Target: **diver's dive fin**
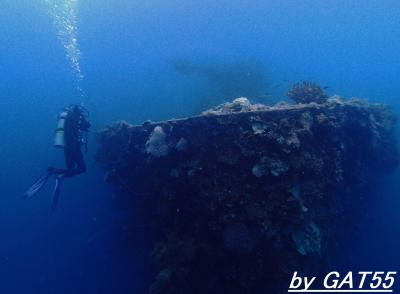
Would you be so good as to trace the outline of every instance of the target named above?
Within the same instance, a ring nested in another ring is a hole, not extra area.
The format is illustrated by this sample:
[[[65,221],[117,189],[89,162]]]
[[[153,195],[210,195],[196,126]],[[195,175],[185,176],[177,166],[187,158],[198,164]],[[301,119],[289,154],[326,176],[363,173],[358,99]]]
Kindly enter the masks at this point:
[[[53,173],[49,172],[47,174],[39,178],[24,194],[24,198],[27,199],[29,199],[35,195],[44,187],[47,182],[49,178],[52,174]]]
[[[54,189],[53,193],[52,202],[51,208],[54,212],[57,207],[59,201],[60,193],[60,186],[63,178],[59,176],[55,178],[57,179],[56,180]]]

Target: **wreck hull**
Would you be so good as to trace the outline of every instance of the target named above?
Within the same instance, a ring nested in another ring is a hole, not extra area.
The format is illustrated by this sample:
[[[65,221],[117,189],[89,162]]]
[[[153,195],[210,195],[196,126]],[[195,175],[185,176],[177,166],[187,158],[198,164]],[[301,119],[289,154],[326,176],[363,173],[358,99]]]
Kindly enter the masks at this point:
[[[259,293],[286,293],[291,275],[296,271],[305,274],[321,272],[329,268],[338,233],[357,225],[352,213],[361,209],[370,187],[381,177],[390,172],[399,164],[394,133],[396,119],[388,108],[357,101],[344,102],[340,99],[331,99],[325,104],[281,105],[254,110],[221,114],[215,113],[190,118],[133,126],[121,121],[100,131],[99,138],[101,145],[97,155],[98,161],[106,171],[106,179],[131,198],[136,209],[154,220],[157,225],[153,235],[154,241],[151,258],[154,269],[149,287],[151,293]]]

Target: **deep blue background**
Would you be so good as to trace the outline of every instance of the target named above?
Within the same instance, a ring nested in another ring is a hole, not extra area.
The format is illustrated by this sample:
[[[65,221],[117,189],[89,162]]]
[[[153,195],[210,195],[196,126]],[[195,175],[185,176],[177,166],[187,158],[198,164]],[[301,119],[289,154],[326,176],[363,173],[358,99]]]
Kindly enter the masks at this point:
[[[282,97],[290,84],[302,79],[313,79],[330,88],[329,93],[368,98],[373,101],[391,103],[398,111],[400,91],[400,2],[396,0],[262,0],[213,0],[173,1],[81,0],[78,12],[78,40],[82,54],[83,85],[95,130],[119,118],[138,123],[147,119],[155,120],[194,114],[196,102],[190,97],[204,86],[188,80],[170,70],[169,61],[177,57],[200,62],[253,58],[262,62],[267,74],[268,94]],[[64,183],[60,209],[54,214],[49,211],[51,186],[30,202],[22,201],[20,195],[48,164],[62,164],[62,154],[52,147],[53,131],[59,109],[67,104],[80,101],[75,85],[75,80],[45,4],[38,0],[2,0],[0,4],[0,171],[0,293],[133,293],[141,277],[131,265],[136,261],[127,259],[112,245],[114,236],[110,231],[114,224],[118,224],[128,213],[119,209],[113,196],[113,190],[103,182],[102,173],[93,163],[94,141],[91,145],[88,174]],[[359,234],[350,240],[337,240],[343,245],[344,264],[356,270],[399,269],[400,194],[398,173],[385,182],[382,190],[378,190]],[[133,245],[131,250],[141,252]]]

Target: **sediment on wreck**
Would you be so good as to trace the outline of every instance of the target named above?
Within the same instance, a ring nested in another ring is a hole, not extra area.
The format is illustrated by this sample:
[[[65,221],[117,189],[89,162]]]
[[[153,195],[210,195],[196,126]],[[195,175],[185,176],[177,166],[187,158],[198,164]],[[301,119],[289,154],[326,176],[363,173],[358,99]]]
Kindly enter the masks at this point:
[[[396,118],[388,107],[356,100],[344,101],[338,97],[331,97],[322,104],[280,104],[273,107],[251,104],[245,99],[222,105],[199,116],[156,123],[147,122],[140,126],[133,126],[125,122],[119,122],[105,128],[99,134],[100,148],[97,155],[98,161],[106,171],[106,179],[132,198],[141,213],[152,217],[157,225],[157,239],[152,250],[151,260],[154,267],[149,293],[286,293],[290,276],[296,271],[305,274],[323,271],[327,264],[332,242],[343,227],[356,221],[350,217],[367,195],[366,191],[380,178],[398,166],[398,154],[394,134]]]

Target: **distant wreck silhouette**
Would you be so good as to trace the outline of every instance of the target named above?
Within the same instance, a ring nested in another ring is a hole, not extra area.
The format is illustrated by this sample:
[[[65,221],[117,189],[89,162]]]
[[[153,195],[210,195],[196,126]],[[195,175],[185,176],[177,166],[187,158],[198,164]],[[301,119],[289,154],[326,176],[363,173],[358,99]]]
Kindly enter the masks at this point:
[[[267,102],[261,100],[266,97],[266,77],[264,68],[262,63],[256,60],[249,59],[245,59],[230,61],[221,61],[202,63],[177,58],[170,61],[171,67],[177,72],[183,75],[197,77],[204,80],[207,84],[207,89],[205,93],[201,93],[199,109],[204,109],[225,102],[229,101],[237,97],[244,96],[254,101]]]

